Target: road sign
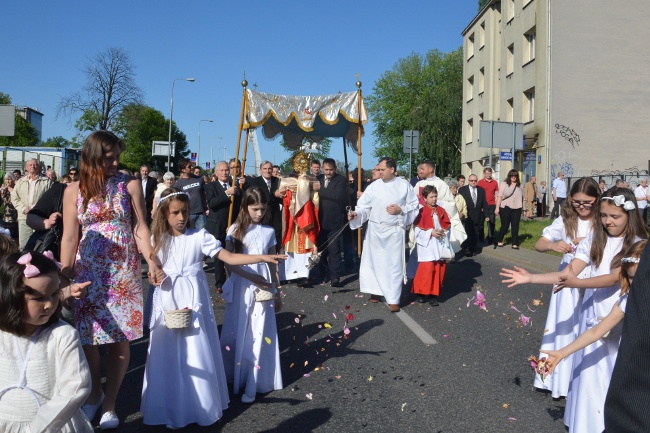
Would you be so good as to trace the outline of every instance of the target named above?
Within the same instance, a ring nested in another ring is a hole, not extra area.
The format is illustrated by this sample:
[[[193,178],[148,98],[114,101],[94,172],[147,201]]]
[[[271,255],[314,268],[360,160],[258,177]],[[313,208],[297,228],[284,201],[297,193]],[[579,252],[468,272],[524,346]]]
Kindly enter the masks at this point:
[[[404,136],[403,153],[418,153],[419,145],[419,131],[415,130],[404,130]]]
[[[500,154],[500,160],[503,161],[512,161],[512,152],[510,151],[501,151]]]
[[[209,162],[205,162],[206,169],[210,169],[211,163]]]
[[[525,140],[523,128],[523,123],[519,123],[495,121],[490,121],[480,120],[479,139],[479,147],[490,148],[515,149],[525,149]]]
[[[169,150],[168,141],[153,141],[152,148],[152,156],[158,156],[169,157]],[[175,147],[176,143],[172,141],[171,152],[171,157],[175,156]]]

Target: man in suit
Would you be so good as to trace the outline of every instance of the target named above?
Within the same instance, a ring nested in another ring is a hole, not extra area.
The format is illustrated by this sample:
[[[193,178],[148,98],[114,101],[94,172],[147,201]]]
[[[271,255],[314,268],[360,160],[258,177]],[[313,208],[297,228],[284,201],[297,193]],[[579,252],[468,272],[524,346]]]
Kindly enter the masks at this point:
[[[268,203],[268,211],[270,214],[270,225],[274,228],[276,237],[276,250],[279,251],[282,247],[281,243],[282,237],[282,215],[280,209],[280,205],[286,193],[283,191],[279,191],[280,178],[272,176],[272,168],[273,164],[269,161],[263,161],[260,166],[261,176],[251,179],[249,187],[255,186],[261,188],[267,197]]]
[[[465,220],[465,230],[467,234],[467,247],[468,251],[467,256],[470,257],[477,253],[477,249],[478,235],[485,221],[489,220],[489,217],[485,217],[488,213],[488,207],[486,199],[485,190],[477,186],[478,178],[475,174],[471,174],[468,179],[469,184],[459,188],[458,193],[465,199],[468,214]]]
[[[336,173],[336,162],[330,158],[326,158],[322,165],[323,174],[318,176],[319,186],[319,215],[320,229],[318,243],[319,250],[344,226],[347,219],[347,206],[349,206],[350,198],[348,188],[348,183],[344,177]],[[341,271],[341,243],[339,238],[329,243],[321,258],[320,262],[321,276],[326,274],[325,265],[328,272],[332,287],[341,287],[340,279]]]
[[[209,211],[205,228],[210,233],[224,245],[228,226],[228,219],[231,200],[234,200],[233,213],[233,223],[238,213],[241,201],[241,189],[231,186],[232,180],[228,163],[224,162],[219,162],[215,170],[217,177],[216,181],[208,183],[205,187],[207,206]],[[221,292],[221,288],[226,280],[226,275],[224,263],[215,257],[214,261],[215,283],[216,292]]]
[[[140,168],[141,180],[146,207],[146,215],[147,225],[150,226],[152,221],[152,216],[153,202],[156,189],[157,185],[157,179],[149,176],[150,170],[147,165],[143,164]]]

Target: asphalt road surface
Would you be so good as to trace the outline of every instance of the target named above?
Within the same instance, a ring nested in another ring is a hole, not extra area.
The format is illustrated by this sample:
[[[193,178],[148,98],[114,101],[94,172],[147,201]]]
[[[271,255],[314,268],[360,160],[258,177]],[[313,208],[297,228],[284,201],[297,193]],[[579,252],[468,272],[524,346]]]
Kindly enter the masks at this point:
[[[401,314],[391,314],[386,304],[370,304],[366,295],[360,293],[357,274],[349,274],[343,280],[345,287],[334,289],[327,284],[305,289],[292,284],[284,285],[284,310],[277,315],[284,389],[258,397],[254,404],[245,405],[231,392],[230,405],[219,422],[209,427],[190,426],[180,431],[191,432],[487,432],[566,432],[563,422],[564,400],[553,400],[549,394],[532,390],[533,372],[527,361],[527,356],[537,353],[543,332],[550,292],[550,287],[531,286],[508,289],[500,283],[499,269],[510,264],[482,254],[448,266],[440,307],[413,303],[407,294]],[[132,343],[131,365],[120,394],[117,411],[122,421],[119,432],[156,432],[167,430],[162,426],[144,426],[139,412],[140,396],[148,338]],[[222,322],[225,305],[216,294],[214,306],[218,323]],[[485,310],[474,304],[477,288],[485,295]]]

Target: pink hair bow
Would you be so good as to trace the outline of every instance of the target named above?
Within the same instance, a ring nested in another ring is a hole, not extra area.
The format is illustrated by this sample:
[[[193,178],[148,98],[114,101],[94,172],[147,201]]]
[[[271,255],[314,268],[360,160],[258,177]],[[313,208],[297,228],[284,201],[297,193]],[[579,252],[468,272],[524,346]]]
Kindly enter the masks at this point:
[[[34,277],[40,274],[40,272],[38,268],[30,263],[32,259],[31,253],[25,253],[18,259],[17,263],[25,266],[24,274],[25,278],[29,278]]]
[[[48,250],[43,252],[43,255],[53,261],[60,270],[62,268],[62,264],[56,260],[52,252]]]

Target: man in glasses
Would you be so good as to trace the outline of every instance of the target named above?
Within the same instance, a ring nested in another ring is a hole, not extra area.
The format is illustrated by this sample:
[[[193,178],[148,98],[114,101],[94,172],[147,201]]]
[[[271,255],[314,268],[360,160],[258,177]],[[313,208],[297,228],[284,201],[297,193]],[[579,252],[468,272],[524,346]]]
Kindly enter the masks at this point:
[[[554,202],[554,206],[551,215],[551,219],[553,220],[559,216],[559,211],[563,203],[566,199],[567,195],[567,189],[566,184],[564,180],[564,172],[559,172],[557,178],[553,180],[552,187],[552,194]]]

